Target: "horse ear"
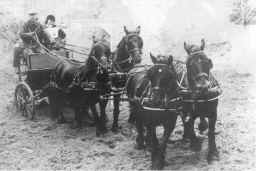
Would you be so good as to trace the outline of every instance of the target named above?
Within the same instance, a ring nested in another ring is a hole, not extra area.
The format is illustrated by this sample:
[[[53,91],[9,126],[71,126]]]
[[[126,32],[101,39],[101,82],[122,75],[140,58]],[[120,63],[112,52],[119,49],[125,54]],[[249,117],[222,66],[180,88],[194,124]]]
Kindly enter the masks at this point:
[[[213,68],[213,64],[211,59],[209,59],[209,65],[210,69]]]
[[[200,49],[203,50],[204,50],[205,46],[205,40],[203,39],[201,39],[201,45]]]
[[[170,66],[173,62],[173,56],[171,55],[168,56],[168,62]]]
[[[188,54],[189,56],[190,53],[188,49],[187,44],[188,43],[184,42],[184,48],[185,50]]]
[[[96,43],[96,36],[94,35],[93,34],[92,39],[93,43]]]
[[[129,32],[126,27],[125,25],[124,28],[124,32],[127,34],[129,34]]]
[[[150,52],[150,56],[153,63],[154,65],[157,61],[154,55]]]
[[[141,25],[137,26],[136,31],[137,34],[141,34],[140,33],[141,26],[139,26]]]

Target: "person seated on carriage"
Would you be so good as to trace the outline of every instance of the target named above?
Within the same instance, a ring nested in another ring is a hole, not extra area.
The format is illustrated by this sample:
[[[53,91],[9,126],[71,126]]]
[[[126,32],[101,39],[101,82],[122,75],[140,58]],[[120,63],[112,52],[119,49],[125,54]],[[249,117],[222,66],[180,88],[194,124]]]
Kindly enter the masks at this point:
[[[64,31],[55,24],[55,16],[53,15],[49,15],[46,17],[45,24],[45,30],[49,36],[50,38],[52,50],[53,49],[59,50],[60,48],[65,46],[65,41],[66,35]]]
[[[27,22],[25,22],[20,31],[19,35],[22,41],[18,42],[15,46],[14,51],[14,55],[13,66],[19,70],[20,64],[20,60],[25,57],[24,53],[38,53],[41,51],[41,47],[40,44],[46,46],[48,45],[50,41],[48,37],[45,33],[43,29],[43,25],[38,21],[38,16],[36,11],[32,10],[30,10],[28,14],[29,16],[29,18]]]

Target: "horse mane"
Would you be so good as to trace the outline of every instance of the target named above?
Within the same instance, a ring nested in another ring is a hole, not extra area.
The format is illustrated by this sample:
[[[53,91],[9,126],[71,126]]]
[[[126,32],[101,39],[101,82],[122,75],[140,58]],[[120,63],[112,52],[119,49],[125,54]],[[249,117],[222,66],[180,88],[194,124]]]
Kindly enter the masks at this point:
[[[125,38],[124,36],[118,44],[117,47],[118,49],[122,47],[122,45],[123,47],[125,42]]]

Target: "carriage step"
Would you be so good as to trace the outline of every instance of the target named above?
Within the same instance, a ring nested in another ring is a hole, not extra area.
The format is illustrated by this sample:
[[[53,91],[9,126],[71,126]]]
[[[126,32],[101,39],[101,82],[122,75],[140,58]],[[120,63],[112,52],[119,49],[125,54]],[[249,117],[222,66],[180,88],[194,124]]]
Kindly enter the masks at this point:
[[[47,97],[43,97],[43,98],[36,100],[35,103],[37,105],[41,104],[43,102],[47,102],[45,103],[49,104],[49,98]]]

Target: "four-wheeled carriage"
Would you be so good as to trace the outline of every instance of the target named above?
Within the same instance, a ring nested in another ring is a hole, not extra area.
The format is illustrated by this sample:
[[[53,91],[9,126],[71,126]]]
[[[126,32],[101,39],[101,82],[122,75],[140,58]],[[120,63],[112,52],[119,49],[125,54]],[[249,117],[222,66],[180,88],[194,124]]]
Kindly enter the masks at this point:
[[[19,82],[15,89],[15,104],[18,111],[22,112],[23,115],[31,119],[34,117],[35,111],[36,106],[47,99],[46,97],[41,97],[41,93],[43,89],[50,81],[51,73],[58,61],[60,60],[61,56],[57,54],[43,53],[27,53],[24,58],[21,59],[20,66],[20,72],[17,73],[19,77]]]

